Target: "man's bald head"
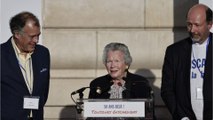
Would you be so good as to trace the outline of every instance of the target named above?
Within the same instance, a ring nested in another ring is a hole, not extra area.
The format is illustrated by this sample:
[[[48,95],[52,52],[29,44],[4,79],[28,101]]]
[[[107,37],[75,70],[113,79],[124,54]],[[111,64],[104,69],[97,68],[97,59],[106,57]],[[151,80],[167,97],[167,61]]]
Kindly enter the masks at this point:
[[[189,9],[187,16],[187,19],[190,15],[194,14],[198,15],[196,14],[202,15],[202,18],[203,16],[206,20],[206,22],[212,22],[213,21],[212,18],[212,14],[213,14],[211,9],[207,6],[203,4],[197,4],[195,5]]]

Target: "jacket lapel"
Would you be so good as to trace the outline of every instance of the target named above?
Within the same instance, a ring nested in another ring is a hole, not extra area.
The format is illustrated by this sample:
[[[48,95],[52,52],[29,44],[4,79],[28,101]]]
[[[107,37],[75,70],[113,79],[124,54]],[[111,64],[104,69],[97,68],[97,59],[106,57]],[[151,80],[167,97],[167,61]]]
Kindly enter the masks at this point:
[[[190,88],[190,76],[191,72],[190,74],[191,68],[191,57],[192,45],[192,41],[189,37],[186,41],[186,43],[184,45],[182,53],[183,61],[182,59],[183,64],[182,62],[183,68],[183,73],[184,71],[183,75],[184,74],[183,78],[184,82],[183,80],[183,84],[185,87],[186,89],[187,90],[182,92],[186,92],[188,102],[190,103],[191,99]]]
[[[22,73],[20,68],[18,59],[17,58],[13,47],[12,46],[12,41],[11,43],[12,38],[11,40],[12,36],[8,41],[7,43],[8,49],[8,63],[9,61],[12,67],[11,69],[15,70],[14,71],[14,75],[17,76],[17,79],[15,79],[21,82],[22,82],[22,83],[26,88],[28,92],[28,89],[25,82],[24,77]]]
[[[38,70],[39,72],[38,67],[38,63],[36,62],[38,62],[36,58],[37,58],[36,55],[35,50],[34,53],[32,55],[32,62],[33,72],[33,92],[31,93],[35,93],[36,89],[34,89],[34,88],[38,88],[36,86],[38,85],[37,81],[38,82],[37,80],[39,75],[38,74]]]

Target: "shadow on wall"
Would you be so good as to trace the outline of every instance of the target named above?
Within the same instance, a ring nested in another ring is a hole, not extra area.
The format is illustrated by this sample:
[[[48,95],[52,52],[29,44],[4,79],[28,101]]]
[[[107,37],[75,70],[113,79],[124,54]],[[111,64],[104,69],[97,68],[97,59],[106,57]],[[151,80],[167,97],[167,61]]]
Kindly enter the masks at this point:
[[[151,86],[154,93],[155,99],[159,98],[160,96],[159,97],[160,89],[160,88],[154,85],[154,83],[156,80],[156,78],[154,74],[148,69],[139,69],[134,73],[140,75],[148,79],[150,86]],[[159,101],[158,99],[157,101]]]
[[[59,120],[77,120],[75,119],[80,117],[79,113],[78,115],[75,107],[76,106],[64,106],[60,113],[60,115]]]
[[[142,76],[143,76],[148,79],[150,86],[151,86],[154,93],[154,102],[155,106],[154,108],[155,116],[157,120],[170,120],[172,119],[170,114],[167,108],[165,107],[164,102],[163,102],[160,94],[161,78],[155,78],[157,77],[148,69],[139,69],[134,73]],[[160,81],[158,80],[160,79]],[[159,86],[156,86],[157,85]]]

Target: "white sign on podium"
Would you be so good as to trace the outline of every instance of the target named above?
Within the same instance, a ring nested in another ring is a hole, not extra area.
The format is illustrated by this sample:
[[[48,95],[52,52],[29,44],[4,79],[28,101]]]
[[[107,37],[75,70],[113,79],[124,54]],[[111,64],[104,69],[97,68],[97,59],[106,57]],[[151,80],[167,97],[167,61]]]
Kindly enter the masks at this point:
[[[82,101],[79,103],[82,103],[83,114],[82,114],[84,118],[152,118],[153,108],[153,104],[152,106],[153,100],[151,99],[81,99],[78,101]]]
[[[84,117],[145,117],[145,102],[134,101],[128,102],[123,101],[117,102],[118,101],[114,102],[111,101],[107,102],[92,102],[86,101],[88,102],[84,102]]]

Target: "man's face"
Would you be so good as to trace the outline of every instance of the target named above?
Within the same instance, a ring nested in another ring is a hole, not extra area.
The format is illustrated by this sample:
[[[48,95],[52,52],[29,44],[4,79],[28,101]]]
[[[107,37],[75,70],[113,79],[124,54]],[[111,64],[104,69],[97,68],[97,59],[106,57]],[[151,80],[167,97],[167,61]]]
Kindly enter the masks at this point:
[[[36,26],[35,26],[33,21],[28,21],[23,29],[23,31],[16,33],[15,34],[17,47],[19,48],[21,52],[26,53],[33,52],[35,49],[35,47],[39,40],[40,31],[40,27]]]
[[[212,23],[207,23],[206,18],[205,10],[199,9],[195,9],[197,10],[193,10],[189,11],[187,18],[187,28],[190,36],[194,42],[202,43],[208,38],[210,31],[210,29],[212,25]]]
[[[121,79],[125,76],[126,70],[127,66],[128,67],[125,63],[124,57],[124,53],[121,53],[123,52],[116,50],[118,51],[109,51],[107,55],[107,63],[105,65],[108,72],[113,79]]]

